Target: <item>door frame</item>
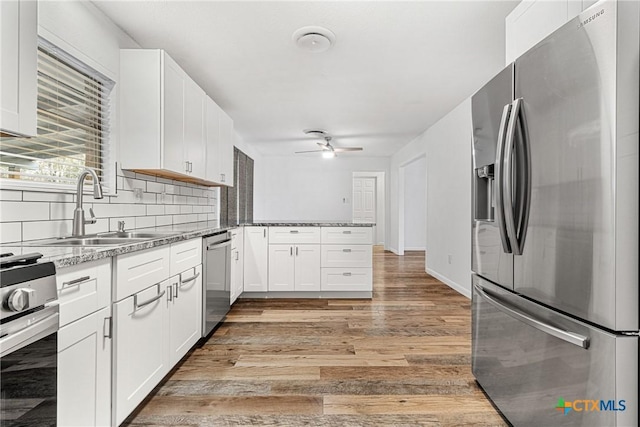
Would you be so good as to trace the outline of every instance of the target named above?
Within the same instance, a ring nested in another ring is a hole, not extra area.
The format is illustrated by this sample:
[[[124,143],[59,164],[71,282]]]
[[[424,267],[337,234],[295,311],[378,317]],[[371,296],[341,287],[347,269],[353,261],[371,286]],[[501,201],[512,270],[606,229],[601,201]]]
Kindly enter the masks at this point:
[[[402,163],[399,167],[398,180],[398,242],[397,255],[404,256],[405,248],[405,182],[406,168],[415,162],[425,158],[425,201],[427,201],[428,181],[427,183],[428,175],[427,170],[428,166],[426,163],[426,152]],[[428,231],[426,226],[427,222],[426,211],[425,213],[425,250],[426,252],[428,237]]]
[[[353,194],[353,178],[376,178],[376,220],[374,240],[374,245],[386,245],[386,202],[386,192],[385,171],[370,171],[366,172],[352,172],[352,196]],[[352,219],[353,217],[353,206],[352,208]]]

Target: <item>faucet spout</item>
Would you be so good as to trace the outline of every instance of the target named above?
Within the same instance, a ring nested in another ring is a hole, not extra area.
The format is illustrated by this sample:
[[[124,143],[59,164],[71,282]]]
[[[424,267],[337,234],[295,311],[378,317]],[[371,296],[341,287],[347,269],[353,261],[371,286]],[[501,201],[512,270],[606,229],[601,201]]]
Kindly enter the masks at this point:
[[[75,236],[80,236],[85,234],[85,224],[92,224],[96,222],[95,218],[93,214],[91,219],[85,221],[83,206],[83,197],[84,181],[87,175],[91,175],[93,180],[93,195],[95,199],[101,199],[104,197],[100,181],[95,171],[90,168],[86,168],[79,174],[77,185],[76,202],[76,206],[74,213],[72,235]]]

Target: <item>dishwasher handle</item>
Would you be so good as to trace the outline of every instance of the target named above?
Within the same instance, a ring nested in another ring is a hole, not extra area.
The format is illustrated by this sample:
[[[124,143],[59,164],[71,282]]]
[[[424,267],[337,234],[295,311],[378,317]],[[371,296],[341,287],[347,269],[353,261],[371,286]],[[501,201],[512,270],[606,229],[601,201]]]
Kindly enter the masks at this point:
[[[209,250],[218,249],[223,247],[230,246],[231,242],[231,239],[228,239],[211,245],[207,245],[205,250]]]

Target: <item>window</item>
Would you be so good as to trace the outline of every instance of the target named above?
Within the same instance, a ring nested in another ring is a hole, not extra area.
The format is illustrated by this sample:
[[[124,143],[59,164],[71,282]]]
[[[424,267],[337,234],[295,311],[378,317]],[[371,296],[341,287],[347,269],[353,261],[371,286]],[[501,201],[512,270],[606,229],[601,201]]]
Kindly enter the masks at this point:
[[[37,136],[32,138],[4,137],[0,140],[0,177],[13,180],[43,182],[63,184],[75,184],[77,177],[84,167],[93,168],[104,183],[107,172],[104,166],[109,164],[109,96],[114,83],[44,40],[40,39],[38,48],[37,83]]]

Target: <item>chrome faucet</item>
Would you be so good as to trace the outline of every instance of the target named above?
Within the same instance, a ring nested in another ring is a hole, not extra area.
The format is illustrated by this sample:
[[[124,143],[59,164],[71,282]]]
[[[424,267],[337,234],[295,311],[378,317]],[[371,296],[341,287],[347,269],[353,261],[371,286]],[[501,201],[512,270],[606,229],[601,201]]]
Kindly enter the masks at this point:
[[[72,236],[81,236],[85,234],[85,224],[96,224],[96,218],[94,214],[93,209],[89,208],[90,215],[90,219],[85,219],[84,215],[84,211],[82,207],[83,199],[83,195],[84,181],[87,175],[91,175],[93,180],[93,197],[96,199],[102,199],[103,195],[102,188],[98,177],[95,171],[89,168],[85,168],[78,177],[76,200],[76,207],[74,211],[72,234]]]

